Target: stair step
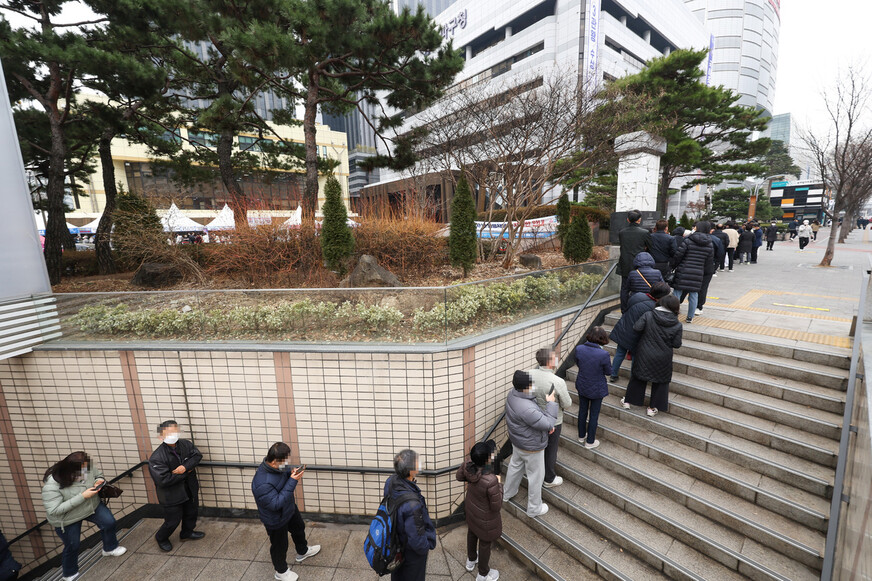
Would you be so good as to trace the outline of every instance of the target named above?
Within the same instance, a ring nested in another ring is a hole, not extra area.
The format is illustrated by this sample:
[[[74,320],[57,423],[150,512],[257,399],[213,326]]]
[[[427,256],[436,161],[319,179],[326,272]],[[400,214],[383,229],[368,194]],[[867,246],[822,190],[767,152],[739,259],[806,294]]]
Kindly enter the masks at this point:
[[[503,525],[503,533],[498,541],[511,554],[520,561],[540,579],[547,581],[566,581],[567,577],[562,576],[545,564],[540,557],[549,551],[550,542],[524,524],[517,518],[506,510],[501,514]],[[599,577],[592,573],[587,577],[571,577],[567,578],[595,579]]]
[[[564,443],[559,458],[558,471],[563,478],[581,487],[587,494],[575,494],[574,501],[589,505],[598,501],[605,502],[637,516],[646,522],[717,561],[729,569],[756,580],[817,579],[818,573],[765,546],[758,546],[754,559],[743,553],[745,536],[690,509],[685,505],[611,471],[603,470],[586,457],[586,452],[579,446],[571,446]],[[574,453],[571,448],[575,448],[580,453]]]
[[[103,558],[102,553],[102,544],[99,540],[95,546],[80,553],[78,558],[80,579],[84,579],[88,571],[93,567]],[[61,581],[63,577],[63,572],[61,567],[48,572],[41,577],[38,581]],[[133,524],[130,528],[119,530],[117,536],[119,544],[137,527],[141,524],[141,520]]]

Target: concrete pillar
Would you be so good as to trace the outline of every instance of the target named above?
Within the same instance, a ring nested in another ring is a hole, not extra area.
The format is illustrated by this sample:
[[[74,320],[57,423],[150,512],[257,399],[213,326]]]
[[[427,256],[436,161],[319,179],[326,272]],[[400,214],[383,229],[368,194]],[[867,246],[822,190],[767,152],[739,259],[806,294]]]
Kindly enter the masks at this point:
[[[506,27],[505,28],[505,38],[507,39],[511,37],[513,33],[512,30],[513,29],[509,26],[508,26]]]
[[[646,43],[650,44],[651,40],[651,31],[650,29],[643,31],[643,39],[644,39]]]
[[[620,23],[625,26],[627,25],[627,17],[626,15],[622,15],[620,18]]]
[[[671,47],[667,46],[663,51],[664,56],[669,56],[671,53]]]
[[[616,139],[615,150],[619,157],[616,212],[624,212],[634,210],[654,212],[658,210],[659,160],[666,151],[666,141],[662,138],[641,131],[622,135]]]
[[[468,45],[465,47],[466,55],[466,60],[468,61],[472,59],[473,57],[472,45]]]

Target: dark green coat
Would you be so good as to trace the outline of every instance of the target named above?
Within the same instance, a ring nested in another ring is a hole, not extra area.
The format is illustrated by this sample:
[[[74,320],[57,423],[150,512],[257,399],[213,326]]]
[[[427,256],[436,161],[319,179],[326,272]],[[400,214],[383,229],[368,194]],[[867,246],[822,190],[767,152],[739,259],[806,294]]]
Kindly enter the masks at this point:
[[[620,250],[620,256],[617,271],[618,275],[624,277],[628,276],[630,272],[634,270],[634,259],[638,253],[649,249],[650,245],[650,235],[649,231],[634,223],[628,226],[619,232]]]

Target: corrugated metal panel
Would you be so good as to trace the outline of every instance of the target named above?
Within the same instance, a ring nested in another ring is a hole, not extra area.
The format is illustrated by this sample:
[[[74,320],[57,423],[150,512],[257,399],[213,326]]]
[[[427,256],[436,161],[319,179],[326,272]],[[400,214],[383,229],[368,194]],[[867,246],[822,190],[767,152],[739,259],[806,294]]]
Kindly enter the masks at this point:
[[[0,302],[0,359],[6,359],[29,352],[33,347],[46,341],[61,336],[59,320],[54,297],[49,295],[45,295]]]

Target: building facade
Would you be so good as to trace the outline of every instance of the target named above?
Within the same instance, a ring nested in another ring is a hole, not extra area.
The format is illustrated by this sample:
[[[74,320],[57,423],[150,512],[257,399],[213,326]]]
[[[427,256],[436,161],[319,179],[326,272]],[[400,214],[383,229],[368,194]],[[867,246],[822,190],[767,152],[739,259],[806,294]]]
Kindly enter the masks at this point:
[[[366,113],[366,117],[358,109],[343,115],[332,115],[328,113],[322,113],[323,123],[333,131],[345,134],[348,147],[348,185],[349,199],[352,209],[356,209],[362,188],[372,183],[378,182],[380,173],[378,169],[368,171],[362,167],[363,162],[377,153],[377,135],[371,123],[376,123],[377,113],[374,106],[366,103],[360,103]]]

